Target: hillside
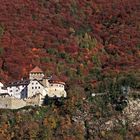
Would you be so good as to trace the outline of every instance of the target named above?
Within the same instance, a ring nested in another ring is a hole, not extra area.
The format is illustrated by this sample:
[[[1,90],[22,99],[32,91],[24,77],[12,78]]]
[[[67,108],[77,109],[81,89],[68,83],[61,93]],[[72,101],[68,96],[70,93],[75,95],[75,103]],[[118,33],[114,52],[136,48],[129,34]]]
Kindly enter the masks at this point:
[[[13,1],[5,0],[1,0],[0,11],[0,75],[1,81],[5,81],[19,79],[23,77],[27,77],[29,71],[36,65],[40,66],[45,71],[48,76],[53,73],[63,78],[64,81],[75,81],[79,83],[86,82],[93,82],[100,81],[102,77],[117,74],[122,72],[129,73],[129,71],[137,71],[140,67],[140,63],[138,63],[140,59],[140,8],[139,10],[140,4],[139,0],[116,0],[118,1],[110,0],[75,0],[77,1],[69,0],[11,0]],[[97,77],[99,73],[101,76]]]
[[[140,102],[139,98],[140,84],[140,0],[0,0],[0,82],[6,83],[23,78],[28,78],[29,71],[36,65],[42,69],[47,76],[53,75],[57,75],[60,80],[66,82],[66,90],[69,97],[54,100],[46,98],[44,102],[46,105],[39,107],[27,107],[17,110],[0,109],[0,140],[61,140],[140,140],[140,122],[139,118],[140,114]],[[103,94],[100,96],[91,97],[91,93],[105,93],[108,95]],[[131,95],[124,93],[130,86],[131,91]]]
[[[44,107],[28,107],[18,110],[0,110],[0,139],[3,140],[49,140],[100,140],[140,140],[140,122],[139,118],[140,112],[140,100],[130,100],[129,105],[122,113],[114,111],[110,106],[105,106],[100,98],[95,98],[91,100],[93,101],[84,100],[82,106],[77,105],[77,109],[73,109],[67,106],[73,105],[69,103],[71,102],[66,101],[64,106],[57,107],[53,105],[48,106]]]

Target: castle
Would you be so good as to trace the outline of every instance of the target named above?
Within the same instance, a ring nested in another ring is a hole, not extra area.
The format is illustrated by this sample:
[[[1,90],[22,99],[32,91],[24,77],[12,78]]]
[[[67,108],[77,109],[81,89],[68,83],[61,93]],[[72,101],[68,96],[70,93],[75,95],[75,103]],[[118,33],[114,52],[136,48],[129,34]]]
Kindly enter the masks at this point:
[[[4,86],[1,82],[0,85],[0,108],[6,108],[15,109],[23,107],[29,105],[42,105],[45,98],[47,96],[51,98],[55,97],[59,98],[62,97],[66,98],[67,94],[65,90],[65,83],[59,79],[54,75],[50,77],[46,77],[41,69],[37,66],[32,70],[30,71],[29,75],[29,79],[25,80],[22,80],[9,83]]]

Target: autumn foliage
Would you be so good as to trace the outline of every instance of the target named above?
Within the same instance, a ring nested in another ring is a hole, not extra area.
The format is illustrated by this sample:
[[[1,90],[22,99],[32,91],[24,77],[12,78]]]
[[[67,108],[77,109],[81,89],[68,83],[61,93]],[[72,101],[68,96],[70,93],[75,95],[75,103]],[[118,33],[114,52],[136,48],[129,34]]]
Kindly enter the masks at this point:
[[[94,0],[75,0],[77,1],[69,0],[51,0],[47,1],[43,0],[19,0],[11,0],[13,1],[6,0],[2,0],[0,7],[0,73],[0,77],[2,81],[5,81],[15,79],[19,79],[22,77],[27,77],[29,71],[36,65],[38,65],[43,68],[47,74],[55,73],[64,77],[70,78],[70,80],[75,80],[69,77],[73,77],[76,73],[87,76],[85,75],[89,74],[90,70],[97,67],[101,69],[103,73],[110,73],[110,71],[120,71],[139,68],[139,60],[140,54],[139,50],[140,42],[139,18],[140,14],[139,10],[140,4],[139,0],[102,0],[98,1]]]

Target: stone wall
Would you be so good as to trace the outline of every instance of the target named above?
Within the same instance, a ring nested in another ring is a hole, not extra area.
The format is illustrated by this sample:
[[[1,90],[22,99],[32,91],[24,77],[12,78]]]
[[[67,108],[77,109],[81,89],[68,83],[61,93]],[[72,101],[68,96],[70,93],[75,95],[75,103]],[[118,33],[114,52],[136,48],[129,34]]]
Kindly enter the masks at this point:
[[[26,106],[26,102],[24,100],[20,99],[14,99],[16,98],[12,99],[11,97],[11,109],[16,109],[21,108],[25,106]]]
[[[10,109],[11,107],[11,99],[12,98],[8,97],[3,98],[5,97],[0,97],[0,108],[5,108]]]
[[[26,101],[28,107],[30,105],[37,106],[41,106],[43,102],[42,100],[43,96],[40,94],[38,94],[34,96],[30,98],[29,97]]]
[[[36,94],[38,95],[31,97],[33,98],[29,98],[25,100],[15,98],[9,97],[0,97],[0,108],[7,109],[17,109],[21,108],[25,106],[41,106],[43,102],[43,98],[44,100],[43,96],[40,95],[40,94]]]
[[[66,97],[67,95],[65,90],[60,91],[62,90],[55,90],[57,91],[53,90],[49,90],[48,96],[50,97],[54,97],[55,96],[59,98],[62,97]]]
[[[26,106],[26,102],[23,100],[18,99],[9,97],[0,97],[0,108],[9,109],[16,109],[21,108],[25,106]]]

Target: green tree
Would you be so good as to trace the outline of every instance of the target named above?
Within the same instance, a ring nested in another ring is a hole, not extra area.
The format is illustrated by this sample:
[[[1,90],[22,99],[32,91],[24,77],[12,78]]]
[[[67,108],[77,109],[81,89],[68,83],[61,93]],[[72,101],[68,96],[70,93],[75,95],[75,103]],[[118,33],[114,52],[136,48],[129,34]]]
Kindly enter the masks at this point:
[[[4,27],[0,25],[0,37],[2,37],[4,33]]]
[[[4,50],[1,46],[0,49],[0,56],[3,54]]]
[[[97,40],[89,35],[88,33],[85,33],[84,36],[79,36],[78,40],[80,48],[86,48],[91,49],[95,47],[96,47],[97,43]]]

